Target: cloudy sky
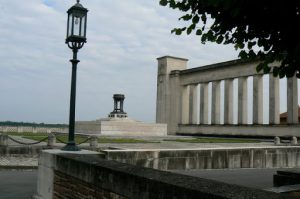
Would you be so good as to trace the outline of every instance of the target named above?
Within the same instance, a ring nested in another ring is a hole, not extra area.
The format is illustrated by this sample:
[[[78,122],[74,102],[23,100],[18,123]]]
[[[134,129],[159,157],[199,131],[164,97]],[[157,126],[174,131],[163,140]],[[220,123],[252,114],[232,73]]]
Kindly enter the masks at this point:
[[[159,0],[81,0],[82,4],[89,9],[88,18],[87,44],[79,52],[79,62],[78,70],[76,120],[92,120],[104,117],[113,109],[112,94],[117,93],[122,93],[126,95],[125,108],[131,118],[151,122],[155,120],[157,57],[168,55],[183,57],[189,59],[189,68],[238,58],[233,46],[225,46],[212,44],[202,45],[198,37],[192,36],[176,36],[170,34],[170,30],[178,25],[178,18],[182,14],[168,8],[159,6]],[[0,114],[0,121],[8,120],[17,121],[59,123],[68,123],[70,85],[71,77],[71,50],[64,44],[66,28],[66,10],[74,4],[76,0],[0,0]]]

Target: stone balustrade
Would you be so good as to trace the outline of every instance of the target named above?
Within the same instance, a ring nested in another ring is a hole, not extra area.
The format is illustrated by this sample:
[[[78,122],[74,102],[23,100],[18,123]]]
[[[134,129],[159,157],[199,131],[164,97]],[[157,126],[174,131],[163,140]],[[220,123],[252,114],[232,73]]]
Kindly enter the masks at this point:
[[[17,133],[15,132],[22,133],[26,132],[35,133],[50,133],[55,132],[68,133],[68,128],[55,128],[41,127],[23,126],[17,126],[19,127],[13,126],[0,126],[0,132],[10,132]]]
[[[273,76],[273,74],[267,74],[257,73],[256,68],[259,62],[257,61],[248,62],[240,60],[236,60],[215,64],[195,68],[187,69],[187,59],[165,56],[158,59],[157,96],[157,104],[156,123],[168,123],[168,133],[171,134],[219,134],[250,135],[253,129],[252,135],[271,136],[280,136],[284,135],[297,136],[297,132],[300,132],[300,127],[298,123],[298,85],[296,76],[287,79],[287,91],[285,96],[287,101],[287,124],[283,125],[280,124],[280,90],[279,78]],[[268,113],[264,113],[264,100],[267,96],[265,91],[267,85],[269,95],[268,98]],[[273,130],[279,126],[282,132],[278,134]],[[269,81],[268,85],[263,84],[265,75]],[[248,111],[251,111],[252,118],[248,118]],[[221,132],[217,132],[220,126],[229,128],[222,128]],[[264,118],[264,114],[268,114],[268,121]],[[241,132],[239,133],[239,128],[241,128]]]

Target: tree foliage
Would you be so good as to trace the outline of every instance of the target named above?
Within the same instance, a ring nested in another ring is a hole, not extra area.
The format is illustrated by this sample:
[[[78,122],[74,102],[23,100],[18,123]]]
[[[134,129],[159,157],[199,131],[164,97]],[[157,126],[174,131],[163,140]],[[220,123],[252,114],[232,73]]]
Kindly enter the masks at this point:
[[[284,1],[280,0],[276,1],[264,0],[160,0],[161,6],[168,6],[173,9],[177,9],[185,13],[179,20],[186,21],[188,25],[184,27],[174,29],[170,32],[180,35],[184,32],[189,35],[193,33],[201,37],[201,43],[211,42],[215,42],[219,44],[233,44],[236,50],[239,50],[239,57],[242,59],[260,59],[261,61],[257,67],[257,71],[262,71],[265,73],[273,72],[274,76],[285,77],[290,77],[295,74],[300,78],[300,27],[300,1]],[[270,65],[278,60],[278,65]]]

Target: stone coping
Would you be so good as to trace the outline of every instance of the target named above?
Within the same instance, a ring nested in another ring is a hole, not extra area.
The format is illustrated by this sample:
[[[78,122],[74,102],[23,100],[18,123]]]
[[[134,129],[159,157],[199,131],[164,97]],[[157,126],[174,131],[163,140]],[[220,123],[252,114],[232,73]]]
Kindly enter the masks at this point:
[[[107,152],[137,152],[156,151],[195,151],[212,150],[234,150],[239,149],[237,150],[248,149],[284,149],[295,148],[299,148],[300,150],[300,146],[261,146],[247,146],[243,147],[220,147],[202,148],[193,148],[175,149],[107,149],[102,151]]]

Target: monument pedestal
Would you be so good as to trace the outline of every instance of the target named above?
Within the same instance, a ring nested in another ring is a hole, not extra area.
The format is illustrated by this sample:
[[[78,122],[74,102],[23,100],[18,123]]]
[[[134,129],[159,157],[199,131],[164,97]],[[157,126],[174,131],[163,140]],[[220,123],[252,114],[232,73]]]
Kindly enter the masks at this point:
[[[107,118],[93,121],[79,121],[75,123],[75,133],[94,135],[99,135],[120,136],[167,136],[167,124],[146,123],[138,121],[133,120],[128,118]]]

